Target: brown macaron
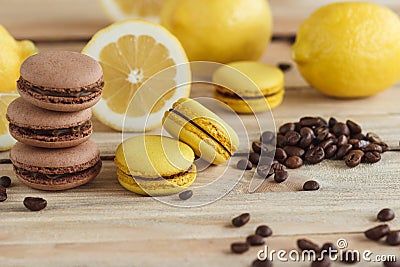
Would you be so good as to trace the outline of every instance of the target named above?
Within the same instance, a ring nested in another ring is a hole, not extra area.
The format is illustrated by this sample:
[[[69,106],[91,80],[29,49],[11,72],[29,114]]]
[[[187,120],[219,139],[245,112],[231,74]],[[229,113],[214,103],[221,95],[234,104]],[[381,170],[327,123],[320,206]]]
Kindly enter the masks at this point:
[[[98,62],[90,57],[81,53],[65,51],[51,51],[40,53],[32,56],[25,60],[21,66],[20,73],[20,77],[17,83],[17,88],[22,98],[34,105],[49,110],[68,112],[80,111],[91,107],[100,100],[102,89],[104,85],[102,68]]]
[[[70,189],[87,183],[96,177],[100,171],[102,164],[99,153],[98,147],[92,141],[88,141],[80,145],[71,148],[55,149],[50,149],[34,147],[17,142],[11,150],[10,154],[10,158],[14,167],[14,171],[21,182],[33,188],[37,189],[54,191]]]
[[[28,145],[46,148],[62,148],[76,146],[88,140],[92,133],[92,124],[90,120],[92,114],[90,109],[86,109],[82,111],[68,113],[62,112],[57,112],[39,108],[27,102],[21,98],[17,98],[8,106],[6,118],[10,122],[9,127],[10,134],[17,140]]]

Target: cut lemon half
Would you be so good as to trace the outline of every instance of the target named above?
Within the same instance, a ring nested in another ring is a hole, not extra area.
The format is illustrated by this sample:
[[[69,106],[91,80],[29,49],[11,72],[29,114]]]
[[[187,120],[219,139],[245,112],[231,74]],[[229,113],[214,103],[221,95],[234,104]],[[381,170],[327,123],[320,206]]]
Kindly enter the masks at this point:
[[[18,94],[10,93],[1,93],[0,96],[0,151],[5,151],[10,149],[16,142],[16,141],[10,134],[8,128],[9,123],[8,122],[6,118],[7,109],[9,104],[14,100],[20,96]]]
[[[116,21],[132,18],[141,18],[155,22],[159,22],[159,16],[166,0],[101,0],[102,5],[106,13],[111,20]]]
[[[191,76],[190,68],[185,52],[178,40],[163,27],[154,23],[138,20],[125,20],[111,25],[97,32],[85,47],[82,52],[94,58],[101,64],[104,74],[104,87],[101,100],[93,108],[93,113],[101,122],[114,129],[122,131],[146,131],[160,126],[164,112],[179,98],[189,96]],[[156,78],[148,79],[152,76]]]

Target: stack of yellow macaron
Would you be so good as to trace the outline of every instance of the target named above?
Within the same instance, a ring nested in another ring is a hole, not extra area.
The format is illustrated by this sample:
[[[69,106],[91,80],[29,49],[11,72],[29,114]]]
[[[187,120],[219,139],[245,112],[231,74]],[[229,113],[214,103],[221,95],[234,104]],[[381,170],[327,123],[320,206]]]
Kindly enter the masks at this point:
[[[284,93],[284,76],[281,70],[277,67],[254,61],[238,61],[222,66],[215,71],[212,78],[215,85],[215,90],[214,94],[215,98],[226,104],[238,113],[252,113],[265,111],[276,107],[282,102]]]

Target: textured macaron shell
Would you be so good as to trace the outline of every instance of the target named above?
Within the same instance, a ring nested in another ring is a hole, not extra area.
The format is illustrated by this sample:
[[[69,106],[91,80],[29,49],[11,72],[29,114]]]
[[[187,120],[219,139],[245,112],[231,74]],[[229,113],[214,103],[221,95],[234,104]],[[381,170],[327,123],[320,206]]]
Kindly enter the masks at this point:
[[[170,134],[178,138],[192,147],[196,154],[206,160],[215,164],[220,164],[226,161],[238,149],[239,143],[239,139],[235,131],[224,121],[218,116],[195,100],[187,98],[182,98],[173,104],[173,109],[183,115],[188,119],[196,124],[196,126],[181,116],[171,111],[166,112],[163,119],[163,126]]]
[[[90,140],[80,145],[74,147],[59,149],[49,149],[30,146],[17,142],[11,150],[10,153],[10,158],[14,166],[30,171],[46,174],[62,174],[78,172],[93,166],[100,160],[99,150],[96,144]]]
[[[283,88],[284,78],[283,72],[277,67],[254,61],[238,61],[219,67],[214,73],[211,80],[216,84],[221,86],[223,88],[217,88],[222,92],[229,92],[229,90],[241,96],[257,96],[271,94],[280,90]]]
[[[125,173],[133,176],[137,176],[145,178],[154,178],[164,176],[172,176],[189,170],[193,163],[194,159],[194,152],[189,146],[175,139],[163,136],[155,135],[141,135],[127,139],[120,144],[116,150],[115,163],[119,169]]]
[[[60,89],[69,88],[78,88],[96,83],[103,75],[101,66],[97,61],[86,55],[77,52],[63,51],[49,51],[47,52],[42,52],[32,56],[25,60],[21,66],[20,73],[22,78],[32,84],[48,88]]]

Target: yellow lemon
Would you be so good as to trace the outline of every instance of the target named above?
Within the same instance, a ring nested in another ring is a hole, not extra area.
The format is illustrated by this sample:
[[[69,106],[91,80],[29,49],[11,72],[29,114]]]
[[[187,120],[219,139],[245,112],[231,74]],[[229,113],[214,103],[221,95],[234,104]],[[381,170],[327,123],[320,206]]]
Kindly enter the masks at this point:
[[[6,118],[6,114],[8,106],[11,102],[19,96],[18,94],[10,93],[0,93],[0,151],[5,151],[11,148],[16,142],[16,141],[10,134],[8,130],[9,123],[8,122]]]
[[[168,0],[161,12],[161,24],[173,33],[181,42],[187,54],[190,61],[196,61],[201,60],[225,63],[242,60],[255,60],[260,58],[270,40],[272,28],[272,18],[270,9],[267,0]]]
[[[33,54],[37,52],[36,48],[32,42],[27,40],[20,41],[16,41],[1,24],[0,26],[0,88],[0,92],[8,92],[16,90],[16,82],[19,77],[19,73],[20,67],[23,61],[28,57]]]
[[[370,96],[394,85],[400,78],[400,21],[398,16],[387,8],[375,4],[362,2],[344,2],[327,5],[319,9],[303,22],[298,31],[295,44],[292,48],[292,56],[302,75],[311,85],[326,95],[343,98],[353,98]]]
[[[158,24],[139,20],[125,20],[113,24],[97,32],[85,47],[82,52],[94,58],[101,64],[104,74],[104,80],[105,84],[101,99],[93,108],[94,115],[103,123],[119,131],[146,131],[161,125],[164,112],[178,99],[189,95],[190,91],[191,72],[187,59],[185,52],[178,40],[163,27]]]
[[[159,15],[164,4],[166,0],[101,0],[104,10],[111,20],[116,21],[131,18],[143,18],[151,21],[158,22],[159,20]]]

